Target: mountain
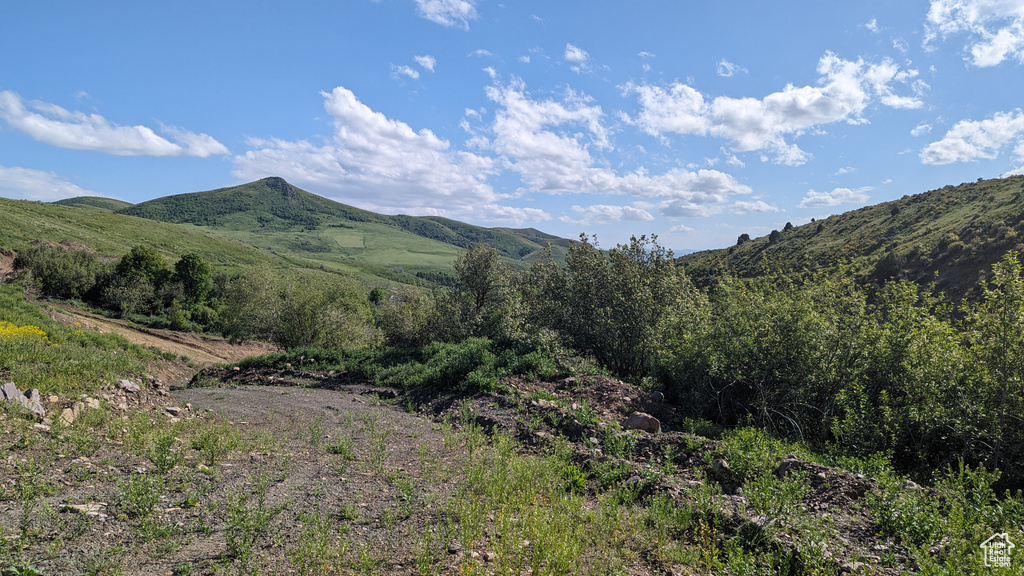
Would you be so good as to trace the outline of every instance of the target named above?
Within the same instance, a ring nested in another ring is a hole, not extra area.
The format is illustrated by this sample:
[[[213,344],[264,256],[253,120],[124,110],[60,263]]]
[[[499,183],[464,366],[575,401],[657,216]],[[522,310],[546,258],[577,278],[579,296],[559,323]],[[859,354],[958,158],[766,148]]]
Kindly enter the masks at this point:
[[[509,260],[530,261],[540,255],[546,243],[551,243],[556,258],[562,259],[571,241],[530,229],[486,228],[438,217],[388,216],[345,205],[302,190],[280,178],[272,177],[243,185],[208,191],[163,197],[124,208],[118,213],[167,222],[193,225],[225,233],[263,247],[323,255],[334,253],[354,258],[361,253],[404,246],[414,250],[454,254],[478,242],[488,244]],[[449,246],[445,248],[423,243],[423,239]]]
[[[68,206],[81,206],[97,208],[114,212],[132,206],[131,203],[111,198],[91,196],[81,196],[52,202],[54,204]]]
[[[967,295],[976,287],[978,279],[1009,250],[1024,251],[1024,175],[945,187],[773,232],[767,236],[746,240],[742,237],[730,248],[697,252],[676,259],[699,284],[711,284],[716,276],[727,273],[743,277],[757,276],[767,270],[786,272],[845,264],[863,281],[879,282],[894,278],[911,280],[924,284],[933,282],[951,301]]]

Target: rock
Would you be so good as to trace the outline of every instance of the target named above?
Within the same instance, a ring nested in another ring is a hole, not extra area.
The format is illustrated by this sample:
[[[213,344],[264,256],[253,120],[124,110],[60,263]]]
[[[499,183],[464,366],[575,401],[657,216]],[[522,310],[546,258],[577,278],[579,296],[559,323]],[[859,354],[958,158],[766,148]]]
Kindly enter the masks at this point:
[[[648,414],[641,412],[634,412],[623,422],[622,427],[627,430],[641,430],[652,434],[660,432],[661,424],[658,419]]]
[[[781,477],[786,475],[790,471],[800,466],[801,462],[796,456],[789,455],[791,456],[786,456],[776,469],[776,475]]]
[[[83,400],[86,407],[92,409],[100,409],[100,404],[99,400],[89,397],[87,397]]]
[[[17,405],[28,411],[37,417],[41,419],[45,417],[45,410],[42,405],[39,390],[33,389],[26,394],[21,392],[14,382],[6,382],[0,389],[0,398],[6,401]]]
[[[65,408],[61,413],[60,420],[64,425],[69,426],[73,424],[75,420],[75,412],[70,408]]]
[[[487,563],[494,562],[497,558],[497,554],[489,551],[490,552],[486,552],[483,554],[483,558]]]
[[[724,458],[718,458],[713,461],[711,473],[714,478],[720,481],[726,481],[731,480],[731,470],[727,462]]]
[[[462,550],[462,546],[460,542],[456,541],[451,541],[448,545],[447,550],[449,554],[455,554]]]
[[[124,391],[132,393],[138,393],[141,389],[138,385],[128,380],[123,379],[119,379],[116,383]]]
[[[652,393],[652,397],[653,401],[658,402],[662,402],[664,399],[664,395],[661,391],[656,391]]]
[[[103,503],[90,503],[86,504],[65,504],[62,509],[62,511],[69,512],[73,512],[89,516],[101,516],[104,508]]]
[[[164,408],[166,412],[173,416],[177,416],[181,413],[181,408],[174,406],[168,406]]]
[[[900,486],[906,490],[915,490],[920,489],[920,486],[916,483],[908,479]]]
[[[847,562],[842,564],[840,568],[842,573],[852,573],[856,572],[860,570],[865,566],[863,562]]]

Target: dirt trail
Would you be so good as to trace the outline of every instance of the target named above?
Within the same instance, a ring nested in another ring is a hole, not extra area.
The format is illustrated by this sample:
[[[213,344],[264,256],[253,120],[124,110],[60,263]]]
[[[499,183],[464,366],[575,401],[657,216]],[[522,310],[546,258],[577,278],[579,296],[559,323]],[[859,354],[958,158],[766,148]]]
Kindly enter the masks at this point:
[[[113,319],[80,310],[61,304],[51,302],[46,305],[52,318],[58,322],[68,325],[78,324],[83,328],[116,333],[136,344],[187,357],[198,364],[234,363],[248,356],[265,354],[277,351],[272,345],[260,342],[249,342],[241,344],[232,344],[223,338],[207,335],[143,327],[124,320]]]

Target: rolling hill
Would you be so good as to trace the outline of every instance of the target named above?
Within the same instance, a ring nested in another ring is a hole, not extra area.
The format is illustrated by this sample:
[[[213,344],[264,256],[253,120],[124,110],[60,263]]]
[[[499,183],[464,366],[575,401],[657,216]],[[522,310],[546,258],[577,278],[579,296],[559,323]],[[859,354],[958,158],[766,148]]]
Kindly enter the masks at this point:
[[[787,272],[846,264],[861,280],[878,282],[893,278],[911,280],[926,284],[932,282],[951,299],[958,299],[974,290],[980,277],[1009,250],[1024,251],[1024,175],[950,186],[855,210],[748,240],[742,239],[730,248],[697,252],[680,257],[678,261],[699,284],[709,284],[718,275],[727,273],[743,277],[757,276],[768,270]]]
[[[193,225],[226,233],[263,247],[285,249],[329,259],[331,255],[359,260],[361,254],[403,247],[447,260],[477,242],[488,244],[509,260],[530,261],[540,255],[545,243],[551,243],[556,258],[561,259],[571,241],[530,229],[484,228],[438,217],[388,216],[345,205],[302,190],[279,178],[271,177],[243,185],[207,191],[163,197],[124,208],[118,213],[168,222]]]
[[[131,203],[111,198],[90,196],[81,196],[53,202],[55,204],[67,206],[83,206],[96,208],[113,212],[132,206]]]

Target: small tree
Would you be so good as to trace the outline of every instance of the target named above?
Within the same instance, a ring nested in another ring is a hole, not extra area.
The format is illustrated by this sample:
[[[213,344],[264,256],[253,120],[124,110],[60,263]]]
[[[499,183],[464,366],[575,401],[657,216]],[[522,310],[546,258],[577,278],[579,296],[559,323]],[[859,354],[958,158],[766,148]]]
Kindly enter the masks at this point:
[[[148,246],[136,245],[119,261],[115,268],[115,273],[119,276],[126,278],[131,277],[140,279],[150,284],[154,289],[158,289],[171,275],[171,271],[165,259],[154,249]]]
[[[744,233],[739,236],[739,237],[737,241],[737,245],[741,245],[752,240],[748,233]]]
[[[186,304],[193,306],[203,303],[213,286],[213,274],[211,266],[198,254],[193,252],[182,255],[175,265],[173,280],[181,284]]]

